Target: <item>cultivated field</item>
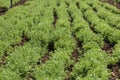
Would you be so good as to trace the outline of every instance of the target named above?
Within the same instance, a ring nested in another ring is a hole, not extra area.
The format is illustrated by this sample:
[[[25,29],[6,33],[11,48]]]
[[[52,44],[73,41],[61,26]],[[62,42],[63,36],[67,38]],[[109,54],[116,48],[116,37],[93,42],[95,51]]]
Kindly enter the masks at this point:
[[[120,10],[118,9],[120,5],[118,0],[111,5],[109,4],[110,0],[105,1],[95,0],[13,0],[13,5],[11,5],[9,0],[0,0],[0,80],[120,80]]]

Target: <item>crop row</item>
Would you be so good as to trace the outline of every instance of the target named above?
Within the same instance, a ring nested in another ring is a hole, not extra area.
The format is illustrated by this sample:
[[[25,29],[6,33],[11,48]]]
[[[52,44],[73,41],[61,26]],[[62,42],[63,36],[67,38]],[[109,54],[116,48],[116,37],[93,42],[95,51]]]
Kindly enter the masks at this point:
[[[5,7],[9,8],[11,5],[11,0],[0,0],[0,7]],[[18,2],[20,0],[12,0],[12,4],[14,4]]]
[[[119,14],[118,10],[111,7],[108,10],[108,5],[104,5],[104,4],[96,0],[94,0],[94,4],[91,0],[77,0],[73,1],[69,0],[37,0],[33,1],[27,1],[24,5],[18,6],[8,11],[5,15],[0,17],[0,73],[0,77],[3,80],[21,80],[25,79],[30,80],[28,79],[49,80],[62,80],[66,79],[85,80],[107,80],[109,76],[109,71],[108,73],[107,65],[112,64],[118,62],[120,58],[119,54],[120,42],[119,17],[118,19]],[[113,48],[111,56],[107,55],[107,51],[102,49],[107,41]],[[78,58],[77,62],[71,58],[75,51],[76,53]],[[78,46],[82,46],[79,49]]]

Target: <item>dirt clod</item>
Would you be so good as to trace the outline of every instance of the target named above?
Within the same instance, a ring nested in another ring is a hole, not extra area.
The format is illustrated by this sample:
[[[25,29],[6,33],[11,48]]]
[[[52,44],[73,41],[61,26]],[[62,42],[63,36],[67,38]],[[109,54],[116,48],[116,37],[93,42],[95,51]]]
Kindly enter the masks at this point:
[[[103,47],[102,50],[103,50],[111,55],[113,51],[112,51],[114,46],[109,43],[107,43],[105,42]]]
[[[0,10],[0,16],[5,14],[7,10],[8,11],[9,10],[5,7],[1,7]]]
[[[120,63],[116,63],[115,65],[108,65],[108,69],[112,70],[111,71],[111,75],[109,79],[110,80],[117,80],[115,79],[120,78],[120,70],[119,72],[120,68]]]

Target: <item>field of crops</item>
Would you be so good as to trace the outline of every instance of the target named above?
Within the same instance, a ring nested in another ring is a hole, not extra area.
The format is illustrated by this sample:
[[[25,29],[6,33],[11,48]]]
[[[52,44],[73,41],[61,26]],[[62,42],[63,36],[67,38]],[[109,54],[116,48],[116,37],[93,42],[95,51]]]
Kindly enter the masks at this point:
[[[107,3],[96,0],[28,0],[23,2],[19,2],[19,0],[13,0],[13,7],[9,9],[10,5],[10,0],[0,0],[0,80],[120,80],[120,10],[113,6]]]

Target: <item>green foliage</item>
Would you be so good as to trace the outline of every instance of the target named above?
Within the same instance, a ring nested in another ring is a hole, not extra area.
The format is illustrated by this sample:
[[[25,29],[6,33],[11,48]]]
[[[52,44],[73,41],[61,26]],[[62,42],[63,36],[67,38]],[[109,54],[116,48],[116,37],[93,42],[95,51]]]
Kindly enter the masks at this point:
[[[93,48],[94,49],[89,50],[84,54],[84,58],[82,58],[80,62],[76,64],[73,70],[73,76],[76,77],[76,80],[83,79],[81,80],[91,79],[89,80],[99,79],[103,79],[103,80],[107,79],[108,75],[107,70],[105,65],[106,61],[105,60],[106,56],[103,56],[103,54],[106,54],[100,51],[99,52],[99,48],[98,50]]]
[[[0,40],[0,59],[4,54],[5,53],[7,52],[5,51],[10,51],[9,48],[10,48],[9,43],[7,43],[3,41]]]
[[[120,3],[120,0],[115,0],[119,3]]]
[[[63,80],[66,74],[65,70],[64,72],[65,66],[66,68],[69,64],[70,65],[71,62],[69,57],[69,53],[71,53],[71,50],[64,50],[58,49],[60,50],[55,51],[54,55],[52,55],[52,56],[49,61],[48,61],[40,67],[37,67],[34,72],[35,77],[40,80],[47,80],[45,79],[50,80]]]
[[[120,42],[118,42],[115,46],[113,52],[112,59],[108,60],[111,62],[108,63],[114,64],[115,62],[119,62],[120,58],[120,53],[119,55],[120,51],[119,48],[120,50]]]
[[[54,31],[51,35],[52,39],[52,41],[56,42],[55,43],[55,47],[56,49],[60,48],[64,49],[62,48],[67,49],[74,49],[75,45],[75,42],[72,36],[71,37],[71,33],[69,29],[63,28],[61,27],[60,29],[59,27],[55,30]]]
[[[63,80],[67,77],[69,72],[70,80],[107,80],[110,74],[107,68],[107,64],[114,64],[120,60],[120,55],[119,57],[120,49],[120,22],[119,15],[120,11],[114,7],[96,0],[35,0],[31,1],[27,1],[24,5],[20,5],[13,8],[9,9],[6,14],[0,17],[0,80],[21,80],[29,78],[33,78],[37,80]],[[111,44],[115,44],[115,47],[113,49],[113,54],[109,57],[103,49],[104,43],[105,41],[109,41]],[[9,4],[7,0],[6,1],[0,0],[0,6],[9,7]],[[72,71],[69,71],[71,65],[75,65],[72,67]],[[19,0],[13,0],[13,4],[14,3]],[[29,40],[26,39],[27,36]],[[23,36],[23,32],[25,33]]]
[[[3,0],[0,0],[0,7],[5,7],[9,8],[10,6],[10,0],[5,0],[7,1]],[[14,4],[20,0],[11,0],[13,1],[13,5]]]
[[[99,79],[103,79],[103,80],[107,79],[108,75],[106,67],[107,64],[106,63],[107,59],[104,58],[107,58],[107,54],[106,56],[105,54],[99,47],[96,43],[92,42],[89,42],[85,44],[84,47],[85,51],[84,49],[85,54],[84,52],[84,57],[82,58],[81,59],[74,67],[72,75],[74,76],[72,77],[76,77],[76,80],[83,79],[81,80],[91,79],[89,80]],[[103,74],[104,73],[106,74]]]
[[[17,71],[14,71],[10,69],[6,68],[0,68],[0,80],[22,80],[22,79],[20,75]]]
[[[41,50],[38,48],[32,48],[31,45],[27,44],[29,45],[23,46],[25,47],[20,47],[17,49],[11,54],[10,55],[7,59],[7,63],[8,62],[6,66],[10,68],[10,69],[14,71],[18,71],[20,74],[21,75],[26,76],[27,75],[29,70],[33,67],[34,63],[35,65],[37,60],[40,56],[39,57],[40,53],[39,51]]]

